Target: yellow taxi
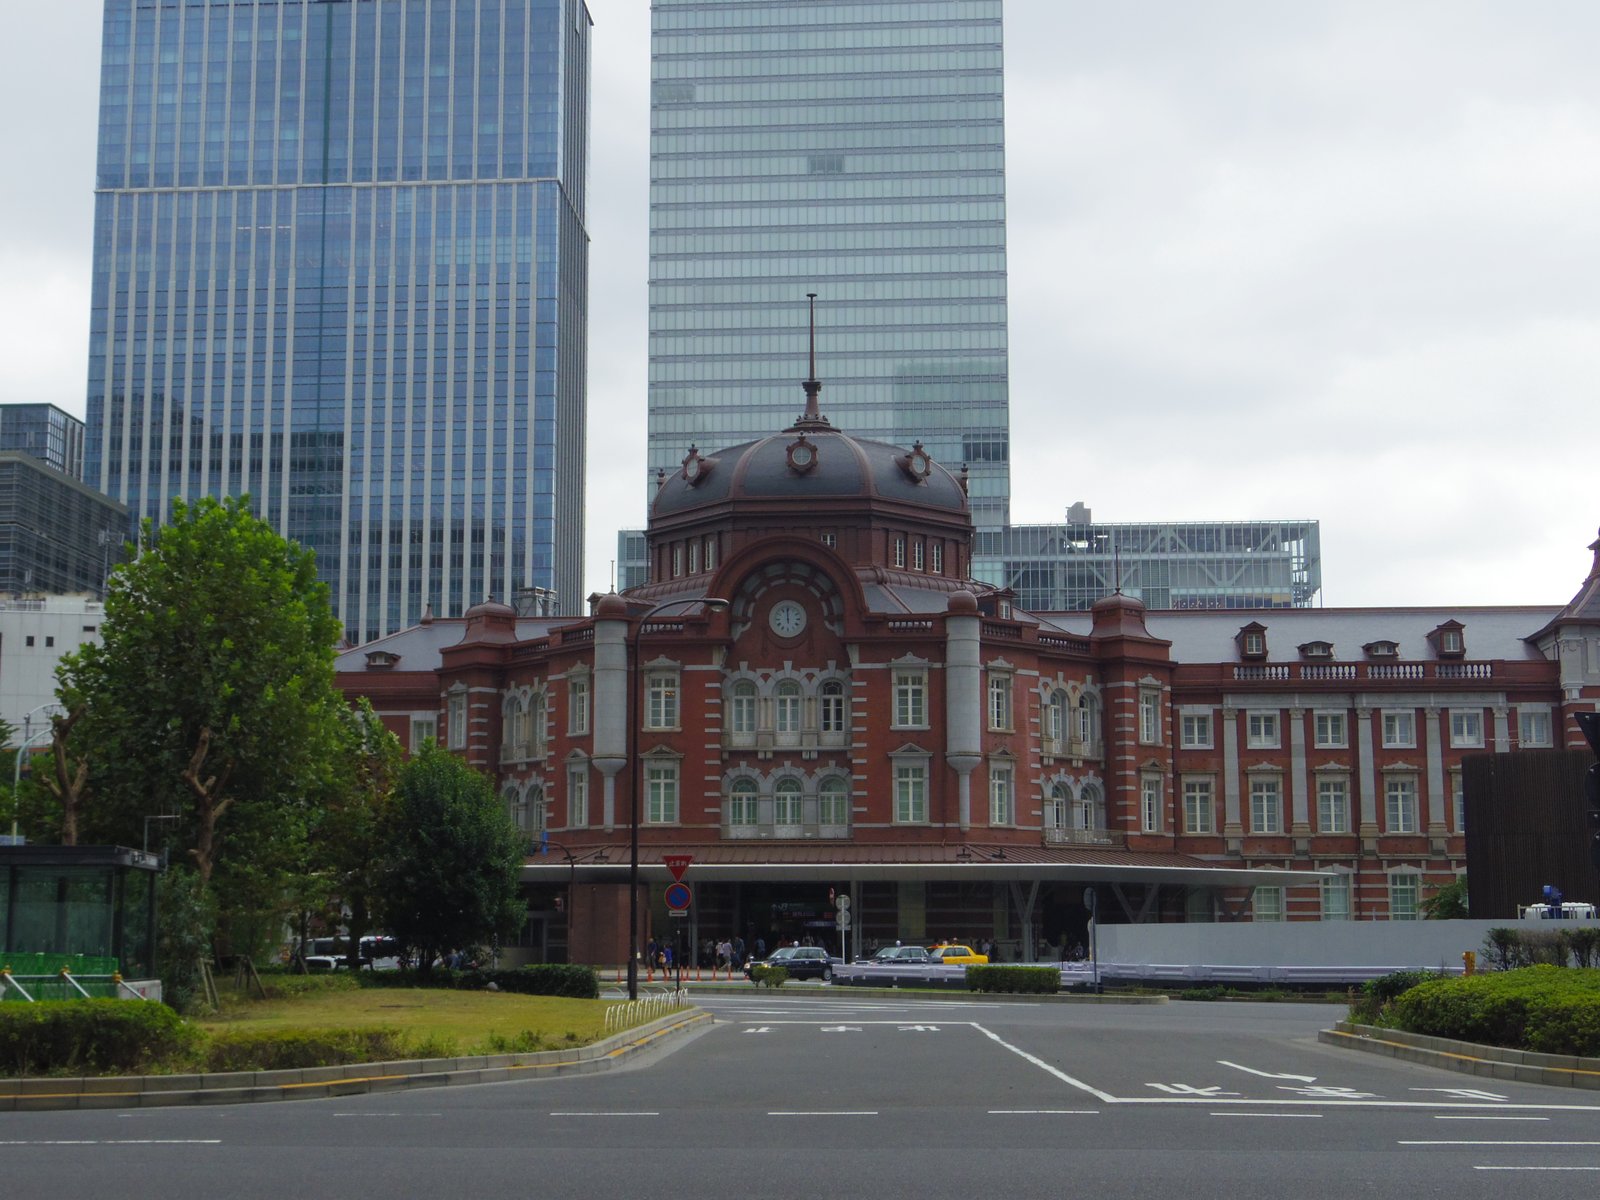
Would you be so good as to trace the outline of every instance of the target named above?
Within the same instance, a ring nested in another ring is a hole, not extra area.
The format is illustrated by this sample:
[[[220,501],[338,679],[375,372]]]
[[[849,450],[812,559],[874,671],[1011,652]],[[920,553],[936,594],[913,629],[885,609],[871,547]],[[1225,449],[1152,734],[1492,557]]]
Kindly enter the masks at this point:
[[[968,946],[953,944],[941,944],[929,948],[929,953],[936,964],[959,966],[989,963],[988,957],[975,951]]]

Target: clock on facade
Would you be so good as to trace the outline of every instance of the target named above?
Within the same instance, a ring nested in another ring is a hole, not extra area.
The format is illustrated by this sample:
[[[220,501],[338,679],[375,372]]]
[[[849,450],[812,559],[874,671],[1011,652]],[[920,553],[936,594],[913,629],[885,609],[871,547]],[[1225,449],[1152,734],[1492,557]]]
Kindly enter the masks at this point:
[[[773,606],[769,613],[769,624],[772,631],[780,637],[789,638],[796,637],[804,630],[807,618],[805,610],[800,604],[786,599]]]

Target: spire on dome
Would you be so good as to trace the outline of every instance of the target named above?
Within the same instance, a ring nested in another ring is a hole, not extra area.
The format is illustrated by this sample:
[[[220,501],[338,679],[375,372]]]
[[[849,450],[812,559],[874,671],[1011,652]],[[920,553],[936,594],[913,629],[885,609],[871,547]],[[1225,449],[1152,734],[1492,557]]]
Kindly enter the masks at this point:
[[[809,313],[808,377],[803,383],[806,399],[805,411],[792,427],[791,431],[797,430],[830,428],[829,422],[820,414],[819,399],[822,384],[816,377],[815,354],[815,307],[816,293],[807,293]]]

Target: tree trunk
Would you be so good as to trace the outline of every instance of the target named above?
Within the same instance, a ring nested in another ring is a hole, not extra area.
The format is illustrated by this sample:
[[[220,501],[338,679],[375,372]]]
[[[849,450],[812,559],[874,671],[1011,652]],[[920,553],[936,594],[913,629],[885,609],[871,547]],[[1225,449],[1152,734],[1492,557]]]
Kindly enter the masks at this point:
[[[207,888],[214,867],[217,823],[221,816],[231,804],[231,797],[217,795],[225,786],[226,779],[214,774],[202,780],[199,775],[209,751],[211,736],[209,726],[201,729],[191,761],[181,776],[196,798],[197,824],[196,845],[188,852],[196,863],[202,889]]]
[[[88,774],[88,762],[84,758],[78,761],[75,768],[71,765],[67,750],[67,743],[72,729],[85,710],[81,706],[66,714],[56,714],[51,717],[51,738],[54,778],[43,780],[45,786],[60,803],[62,810],[62,845],[76,846],[79,810]]]

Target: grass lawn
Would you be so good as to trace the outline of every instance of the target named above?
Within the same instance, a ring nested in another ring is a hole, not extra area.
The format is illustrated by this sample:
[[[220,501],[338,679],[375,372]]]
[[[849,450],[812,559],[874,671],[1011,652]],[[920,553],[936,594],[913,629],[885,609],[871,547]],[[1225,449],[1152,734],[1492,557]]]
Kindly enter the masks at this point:
[[[589,1044],[603,1037],[607,1001],[440,989],[364,988],[333,986],[263,1000],[223,990],[221,1012],[197,1022],[212,1033],[263,1031],[277,1029],[343,1029],[385,1027],[398,1030],[433,1056],[558,1048]]]

